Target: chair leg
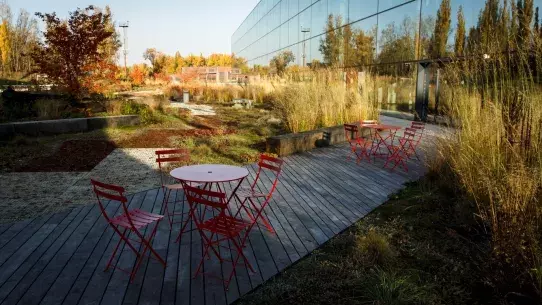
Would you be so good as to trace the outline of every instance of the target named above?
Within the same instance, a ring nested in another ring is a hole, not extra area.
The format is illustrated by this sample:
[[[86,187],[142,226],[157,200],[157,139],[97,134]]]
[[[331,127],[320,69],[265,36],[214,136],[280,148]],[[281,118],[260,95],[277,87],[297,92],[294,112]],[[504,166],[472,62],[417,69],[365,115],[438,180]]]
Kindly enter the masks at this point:
[[[269,232],[274,233],[275,233],[274,229],[268,220],[263,213],[263,211],[264,207],[258,208],[252,198],[248,198],[253,208],[257,211],[258,211],[255,218],[250,217],[252,221],[257,221],[260,219],[266,227]]]
[[[151,244],[156,234],[157,230],[160,220],[158,220],[155,224],[153,229],[148,239],[145,238],[139,234],[141,242],[143,246],[143,251],[140,253],[132,270],[130,278],[130,283],[134,280],[138,270],[140,268],[141,264],[145,257],[145,253],[149,250],[150,252],[150,256],[154,255],[157,260],[165,267],[166,263],[164,259],[158,254]]]
[[[178,243],[181,241],[182,235],[185,231],[187,227],[188,223],[189,223],[192,221],[193,217],[196,217],[194,213],[195,213],[194,209],[196,208],[194,207],[190,207],[190,209],[188,213],[188,217],[187,218],[182,225],[181,229],[177,238],[175,242]]]
[[[171,189],[165,189],[167,190],[163,200],[164,211],[168,220],[170,228],[170,230],[172,229],[172,225],[173,221],[172,217],[173,215],[170,216],[169,209],[168,211],[169,198],[171,193]]]
[[[111,265],[112,261],[116,254],[121,243],[124,239],[125,234],[127,230],[126,228],[125,228],[122,233],[123,234],[119,236],[119,240],[108,262],[104,271],[104,272],[108,270]]]

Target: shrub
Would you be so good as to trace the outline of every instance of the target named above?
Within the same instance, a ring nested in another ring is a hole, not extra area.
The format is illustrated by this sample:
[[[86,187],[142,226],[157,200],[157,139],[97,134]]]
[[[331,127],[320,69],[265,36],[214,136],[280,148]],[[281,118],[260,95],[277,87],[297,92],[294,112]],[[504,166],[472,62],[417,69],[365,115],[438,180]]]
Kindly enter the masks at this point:
[[[146,125],[151,124],[157,123],[160,121],[159,119],[149,105],[138,103],[134,101],[127,101],[120,103],[120,108],[120,114],[125,115],[140,115],[141,123]]]
[[[4,116],[8,119],[17,119],[31,117],[35,116],[35,112],[33,106],[35,102],[35,98],[30,94],[22,92],[18,92],[7,90],[1,94],[2,105]]]
[[[38,118],[43,119],[55,119],[60,118],[67,115],[65,111],[68,106],[68,102],[64,100],[52,99],[39,99],[34,103],[33,108]]]
[[[394,254],[392,250],[386,237],[378,233],[374,230],[370,230],[365,236],[358,236],[356,243],[356,247],[361,260],[366,261],[370,264],[376,264],[381,266],[389,264],[393,259]]]
[[[409,304],[430,304],[432,303],[423,287],[417,286],[411,277],[400,275],[394,272],[389,272],[379,268],[371,270],[370,282],[363,285],[365,291],[364,298],[368,304],[404,305]]]

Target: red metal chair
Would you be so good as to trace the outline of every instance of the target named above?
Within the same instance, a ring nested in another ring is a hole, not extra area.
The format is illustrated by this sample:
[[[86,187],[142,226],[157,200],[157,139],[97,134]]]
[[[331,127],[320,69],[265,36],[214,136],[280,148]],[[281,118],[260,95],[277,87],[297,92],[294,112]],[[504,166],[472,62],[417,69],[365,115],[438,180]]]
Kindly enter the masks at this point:
[[[393,170],[399,165],[402,166],[406,173],[408,172],[408,168],[406,164],[406,160],[408,160],[410,156],[410,143],[413,143],[415,135],[415,131],[410,128],[406,128],[403,137],[399,139],[399,145],[392,144],[388,146],[390,153],[384,165],[385,169],[391,161],[395,165],[390,169]]]
[[[413,121],[411,124],[411,128],[416,130],[416,147],[420,143],[424,134],[425,128],[425,123],[421,122]]]
[[[108,223],[120,237],[119,241],[115,247],[104,271],[109,269],[121,243],[123,242],[136,254],[137,258],[133,268],[129,271],[121,268],[114,265],[113,267],[122,271],[130,274],[130,281],[132,283],[147,251],[150,250],[149,257],[158,260],[165,268],[166,263],[154,249],[151,244],[157,230],[158,225],[163,216],[143,211],[139,209],[128,210],[126,197],[123,195],[125,191],[123,187],[107,184],[91,179],[91,183],[96,196],[102,214]],[[122,214],[115,216],[108,215],[102,203],[102,198],[118,201],[122,204],[123,212]],[[154,223],[154,227],[147,239],[143,236],[146,233],[139,231]],[[137,239],[127,237],[132,231],[137,237]],[[139,243],[139,249],[142,245],[144,250],[138,251],[134,243]]]
[[[420,160],[420,158],[417,152],[417,147],[420,141],[420,137],[417,136],[417,130],[413,128],[406,128],[404,134],[402,138],[399,138],[399,144],[403,146],[405,151],[405,152],[409,158],[413,155],[419,160]]]
[[[373,146],[373,141],[368,139],[360,138],[359,135],[359,129],[357,125],[349,124],[344,124],[345,136],[350,146],[351,150],[350,154],[347,156],[347,160],[350,160],[351,155],[355,155],[357,165],[365,156],[370,162],[370,156]]]
[[[174,207],[172,212],[169,211],[168,206],[170,202],[169,199],[172,191],[183,190],[183,185],[177,181],[171,181],[173,180],[165,170],[167,168],[166,164],[185,162],[190,161],[189,151],[185,149],[173,149],[171,150],[160,150],[154,152],[157,156],[156,161],[158,164],[160,176],[161,186],[164,194],[163,203],[164,214],[166,214],[171,229],[173,224],[178,222],[174,222],[174,217],[177,215],[185,215],[189,215],[189,212],[181,213],[174,213],[175,207]],[[186,218],[181,229],[181,234],[183,233],[190,221],[190,218]],[[184,205],[185,199],[184,193],[181,200],[176,200],[172,202],[174,205],[179,202]]]
[[[241,206],[234,217],[238,217],[241,211],[245,211],[253,224],[257,223],[260,220],[270,232],[274,233],[274,230],[268,219],[263,214],[264,208],[268,205],[277,186],[282,169],[283,161],[280,159],[268,156],[262,154],[258,163],[258,171],[255,179],[249,188],[239,188],[235,194],[241,203]],[[272,187],[267,194],[256,191],[256,187],[264,170],[270,172],[272,176],[274,176]],[[259,204],[258,198],[263,198],[263,203]]]
[[[229,213],[226,193],[214,191],[193,187],[183,182],[186,195],[192,211],[197,230],[199,231],[202,238],[204,248],[202,258],[193,277],[195,277],[200,273],[203,262],[209,255],[211,251],[222,263],[226,261],[220,254],[219,249],[221,242],[230,241],[234,248],[228,245],[228,250],[237,252],[236,256],[232,255],[232,270],[227,279],[221,278],[227,290],[232,278],[235,273],[235,269],[241,257],[246,265],[253,273],[255,271],[242,251],[250,230],[253,224],[237,217],[233,216]],[[199,205],[204,208],[198,208]]]

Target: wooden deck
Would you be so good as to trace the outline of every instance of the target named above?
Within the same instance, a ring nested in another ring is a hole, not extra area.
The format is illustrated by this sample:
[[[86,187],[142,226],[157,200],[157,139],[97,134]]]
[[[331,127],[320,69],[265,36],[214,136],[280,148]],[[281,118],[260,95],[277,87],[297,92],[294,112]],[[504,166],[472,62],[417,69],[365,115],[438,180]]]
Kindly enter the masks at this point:
[[[402,188],[405,182],[417,179],[425,171],[420,162],[409,161],[409,173],[382,169],[382,160],[373,165],[366,162],[357,165],[352,161],[346,162],[347,146],[334,146],[284,158],[285,166],[277,191],[265,212],[277,233],[272,235],[262,227],[252,230],[245,252],[257,272],[250,275],[244,267],[240,267],[227,292],[219,280],[207,275],[191,278],[201,256],[202,244],[197,231],[185,234],[180,244],[174,242],[180,227],[176,224],[171,232],[167,221],[162,221],[153,243],[158,252],[168,260],[165,270],[156,260],[145,260],[133,284],[129,284],[127,274],[113,269],[103,272],[107,260],[118,238],[106,224],[96,205],[84,206],[73,210],[10,224],[0,225],[0,304],[230,304],[306,255],[386,201],[388,196]],[[158,188],[130,196],[130,207],[160,213],[163,193]],[[218,275],[227,274],[230,270],[227,265],[221,266],[215,258],[204,262],[205,273]],[[129,270],[136,259],[131,251],[123,251],[117,264]],[[111,201],[106,208],[111,212],[119,211],[120,204]],[[263,176],[262,191],[266,191],[271,184],[270,177]],[[252,180],[257,167],[248,165]],[[221,250],[226,257],[231,254]]]

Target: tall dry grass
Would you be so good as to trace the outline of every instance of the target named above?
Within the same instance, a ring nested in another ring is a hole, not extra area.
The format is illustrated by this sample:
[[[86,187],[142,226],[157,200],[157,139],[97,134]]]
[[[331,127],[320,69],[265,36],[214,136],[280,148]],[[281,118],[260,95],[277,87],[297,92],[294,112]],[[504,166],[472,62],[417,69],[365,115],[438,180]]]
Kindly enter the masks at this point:
[[[282,115],[288,130],[292,132],[299,132],[349,123],[367,119],[378,119],[378,110],[374,99],[370,98],[368,93],[361,89],[357,84],[344,81],[342,72],[330,71],[313,72],[310,77],[304,77],[304,81],[295,81],[300,78],[290,76],[274,85],[275,90],[273,102]]]
[[[258,103],[262,103],[268,100],[268,97],[271,90],[265,86],[265,84],[252,85],[236,84],[216,84],[194,83],[186,83],[188,84],[176,85],[171,85],[166,88],[165,93],[166,96],[174,99],[182,99],[183,93],[185,90],[189,92],[191,99],[201,102],[212,103],[231,103],[235,99],[250,99]]]
[[[443,70],[446,87],[442,97],[446,113],[458,122],[455,134],[450,138],[439,142],[440,158],[452,171],[460,187],[476,204],[478,216],[488,229],[492,239],[495,274],[499,274],[501,280],[508,285],[536,291],[542,299],[542,121],[542,87],[540,77],[542,53],[538,43],[527,50],[518,50],[511,53],[496,53],[486,60],[475,57],[449,65]]]

